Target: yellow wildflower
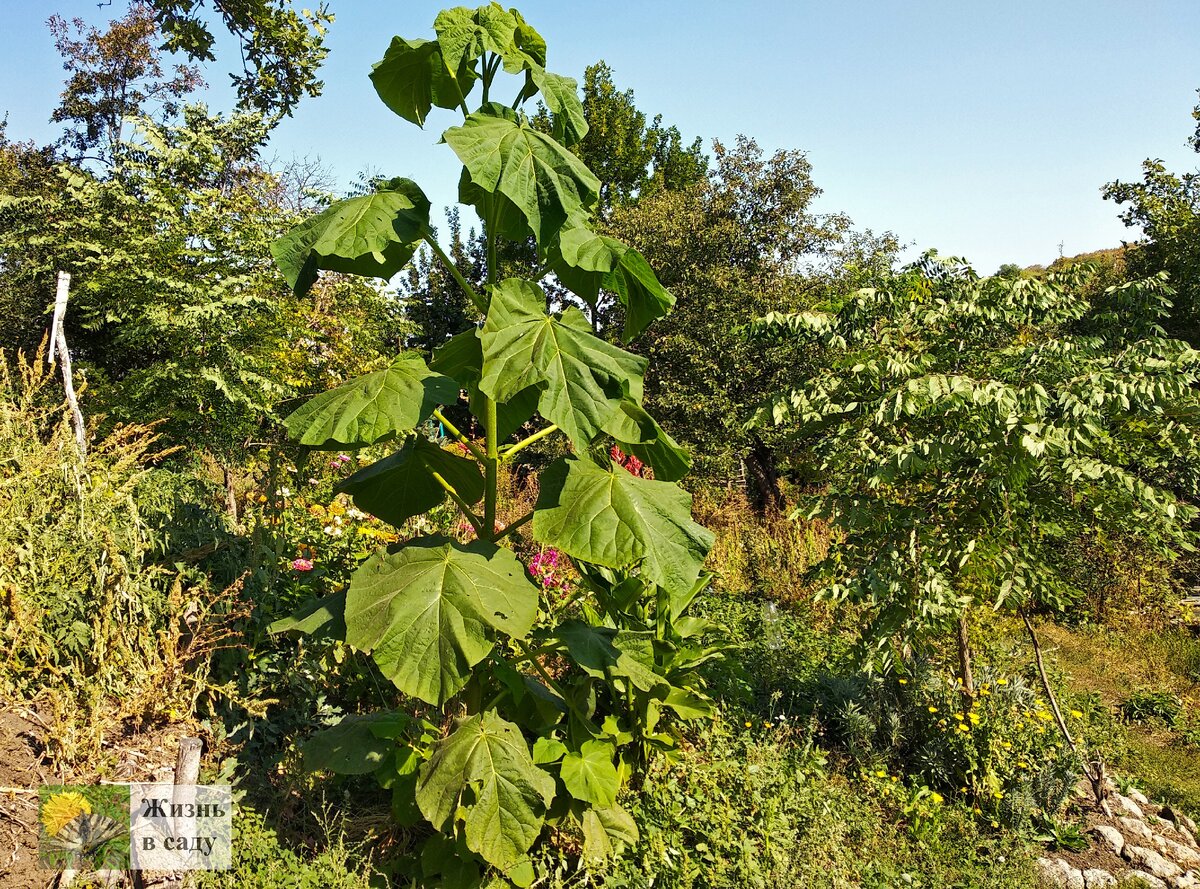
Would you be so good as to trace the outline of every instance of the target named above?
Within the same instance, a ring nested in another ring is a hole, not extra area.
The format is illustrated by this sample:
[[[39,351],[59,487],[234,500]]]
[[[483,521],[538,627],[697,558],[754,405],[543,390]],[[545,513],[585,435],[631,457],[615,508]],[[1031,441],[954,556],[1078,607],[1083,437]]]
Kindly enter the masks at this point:
[[[41,819],[49,835],[54,837],[66,826],[82,814],[91,814],[93,810],[89,801],[80,793],[76,791],[68,791],[52,795],[42,807]]]
[[[928,712],[931,713],[936,713],[938,712],[938,708],[932,705],[928,706]]]

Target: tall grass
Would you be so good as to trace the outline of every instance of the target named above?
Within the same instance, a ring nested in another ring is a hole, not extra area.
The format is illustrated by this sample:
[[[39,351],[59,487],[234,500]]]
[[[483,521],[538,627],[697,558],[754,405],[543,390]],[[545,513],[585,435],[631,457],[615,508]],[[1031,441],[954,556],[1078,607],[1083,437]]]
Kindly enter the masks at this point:
[[[196,696],[204,686],[210,653],[229,640],[231,610],[214,591],[173,565],[158,563],[155,531],[145,520],[138,500],[152,466],[162,455],[153,426],[123,426],[99,436],[93,421],[86,463],[79,458],[60,386],[40,349],[34,356],[0,354],[0,696],[35,707],[53,730],[48,734],[49,754],[75,764],[93,756],[113,730],[131,717],[141,723],[191,714]]]

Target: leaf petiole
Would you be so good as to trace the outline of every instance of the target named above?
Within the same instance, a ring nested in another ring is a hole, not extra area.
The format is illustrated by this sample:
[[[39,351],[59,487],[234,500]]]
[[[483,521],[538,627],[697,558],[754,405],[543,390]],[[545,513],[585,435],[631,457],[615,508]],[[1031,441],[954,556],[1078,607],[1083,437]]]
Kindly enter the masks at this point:
[[[439,409],[434,409],[432,416],[439,421],[450,435],[465,446],[480,463],[486,463],[486,455],[463,433],[450,421],[445,417]]]
[[[510,459],[517,452],[558,431],[559,427],[555,424],[551,424],[523,440],[505,449],[500,455],[502,459],[506,460]]]
[[[484,524],[457,492],[454,487],[450,484],[437,472],[431,471],[431,476],[441,485],[475,529],[477,536],[484,538],[483,530]]]

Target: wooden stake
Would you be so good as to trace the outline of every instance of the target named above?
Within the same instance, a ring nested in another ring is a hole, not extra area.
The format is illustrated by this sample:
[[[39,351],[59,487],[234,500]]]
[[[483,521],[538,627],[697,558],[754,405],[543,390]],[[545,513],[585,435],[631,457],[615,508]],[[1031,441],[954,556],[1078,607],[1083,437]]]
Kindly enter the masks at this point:
[[[49,364],[53,364],[56,352],[59,356],[66,398],[72,414],[77,445],[81,461],[86,458],[86,437],[83,416],[79,407],[74,387],[70,354],[66,341],[63,324],[69,293],[71,277],[69,273],[59,271],[57,277],[57,285],[55,306],[51,328],[50,343],[47,359]]]

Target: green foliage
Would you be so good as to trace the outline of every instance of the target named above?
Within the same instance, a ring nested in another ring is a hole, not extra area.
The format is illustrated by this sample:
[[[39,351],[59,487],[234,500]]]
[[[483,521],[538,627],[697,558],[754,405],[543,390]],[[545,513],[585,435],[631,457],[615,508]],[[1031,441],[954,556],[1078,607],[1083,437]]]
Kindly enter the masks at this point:
[[[1200,173],[1193,172],[1177,175],[1167,171],[1161,160],[1147,160],[1142,164],[1142,182],[1111,182],[1104,188],[1104,197],[1126,207],[1120,217],[1127,226],[1140,229],[1145,239],[1130,246],[1127,253],[1128,272],[1133,277],[1147,277],[1165,271],[1177,296],[1165,320],[1167,332],[1194,345],[1200,344]],[[1193,140],[1193,146],[1200,152],[1200,136]]]
[[[94,756],[106,735],[128,717],[151,721],[187,711],[208,687],[211,653],[240,608],[235,589],[222,597],[213,580],[188,565],[187,550],[224,534],[221,520],[209,508],[210,492],[172,484],[151,468],[160,450],[152,427],[119,427],[105,436],[91,435],[86,468],[79,463],[69,412],[62,402],[61,384],[39,350],[32,360],[0,353],[0,603],[0,639],[4,654],[0,671],[0,693],[22,701],[37,700],[44,717],[53,722],[48,754],[66,764]]]
[[[1121,702],[1119,707],[1122,717],[1127,721],[1140,723],[1159,722],[1169,727],[1176,727],[1184,713],[1183,702],[1175,695],[1166,691],[1141,689],[1131,693]]]
[[[673,312],[649,331],[640,350],[650,359],[646,390],[648,407],[696,457],[699,477],[722,483],[741,476],[743,460],[769,476],[775,435],[766,431],[749,432],[741,427],[751,406],[786,387],[809,367],[809,358],[793,350],[752,340],[744,334],[754,319],[773,311],[799,311],[827,284],[821,274],[802,277],[806,264],[816,264],[838,247],[846,251],[844,257],[829,257],[830,276],[851,276],[850,266],[860,255],[849,243],[845,216],[816,214],[811,207],[821,190],[813,183],[809,160],[799,151],[781,151],[767,157],[753,140],[740,138],[734,147],[716,146],[716,169],[699,182],[680,190],[652,190],[614,209],[601,232],[631,243],[651,266],[659,270],[676,301]],[[598,327],[611,337],[638,327],[637,316],[628,306],[611,301],[600,305]],[[872,271],[854,272],[850,280],[873,283]]]
[[[304,95],[318,96],[323,86],[316,75],[327,53],[324,43],[325,33],[333,18],[325,4],[295,12],[290,0],[212,0],[213,9],[223,26],[239,40],[243,65],[243,73],[230,75],[236,87],[241,107],[278,118],[290,114]],[[193,0],[147,0],[166,39],[165,50],[182,52],[193,60],[213,61],[217,36],[199,11],[206,3]]]
[[[1172,292],[1160,277],[1086,293],[1086,270],[1076,269],[1039,280],[979,279],[968,269],[929,258],[926,272],[912,271],[884,290],[861,290],[825,311],[766,318],[762,329],[817,349],[822,370],[800,389],[774,397],[757,415],[758,424],[786,426],[807,458],[802,468],[829,488],[813,500],[808,515],[828,519],[842,535],[822,567],[829,595],[867,606],[869,639],[882,646],[893,633],[912,643],[947,627],[972,602],[1012,608],[1065,608],[1076,595],[1059,571],[1061,548],[1084,535],[1121,531],[1164,559],[1191,548],[1193,507],[1180,498],[1195,495],[1197,353],[1160,331]]]
[[[484,219],[484,284],[477,290],[440,246],[428,222],[428,203],[408,180],[378,182],[371,193],[335,203],[276,242],[272,252],[298,295],[308,292],[320,270],[387,277],[425,245],[483,317],[482,326],[458,333],[438,348],[430,365],[414,351],[399,355],[392,365],[318,396],[287,417],[288,436],[305,447],[354,449],[383,444],[399,449],[339,483],[358,505],[400,530],[449,496],[476,540],[453,539],[430,528],[369,557],[354,573],[343,596],[335,591],[273,627],[330,634],[336,627],[401,693],[395,710],[366,717],[351,716],[306,743],[307,764],[349,774],[370,774],[393,794],[393,815],[404,824],[427,821],[437,831],[421,845],[419,876],[428,883],[475,884],[489,867],[520,886],[535,879],[529,854],[548,822],[580,839],[585,860],[599,860],[637,839],[636,826],[617,800],[622,786],[655,750],[673,750],[679,737],[671,721],[704,718],[713,712],[699,667],[724,656],[724,645],[704,642],[717,628],[686,613],[709,578],[700,571],[713,537],[690,520],[691,497],[671,481],[642,478],[618,464],[608,451],[615,443],[632,448],[656,474],[677,480],[689,459],[642,407],[645,360],[598,337],[578,307],[555,312],[539,278],[553,269],[576,270],[583,302],[595,305],[605,289],[629,311],[631,336],[665,313],[673,300],[638,253],[589,229],[600,183],[568,146],[588,129],[573,81],[547,72],[545,43],[517,12],[494,5],[443,11],[434,22],[435,41],[395,40],[371,77],[388,108],[421,126],[434,106],[461,110],[465,122],[444,131],[444,140],[464,164],[459,192]],[[531,443],[560,432],[574,452],[542,473],[536,506],[507,526],[497,522],[500,466]],[[534,541],[575,558],[581,584],[566,604],[549,599],[513,550],[516,530],[530,522]],[[533,248],[540,271],[531,278],[501,277],[498,257],[505,240]],[[487,100],[501,70],[522,83],[512,108]],[[482,443],[464,435],[446,413],[464,396],[472,427],[486,430]],[[539,93],[549,113],[548,132],[538,127],[519,109]],[[457,454],[430,440],[421,424],[430,419],[458,445]],[[466,102],[477,85],[483,94],[475,111]]]
[[[850,782],[832,771],[825,760],[795,728],[736,725],[722,713],[699,732],[692,755],[673,763],[658,761],[650,770],[633,812],[643,839],[636,849],[615,861],[602,875],[605,887],[748,887],[809,886],[924,887],[967,886],[1021,887],[1032,885],[1027,860],[1011,836],[988,835],[965,810],[937,799],[930,790],[909,789],[886,778]],[[928,826],[915,840],[911,834],[919,818]]]
[[[257,117],[214,118],[201,107],[190,107],[181,125],[165,127],[143,120],[137,140],[123,145],[120,165],[105,178],[63,165],[55,166],[53,190],[19,188],[0,204],[0,253],[18,269],[24,286],[49,298],[56,269],[73,273],[66,332],[81,376],[90,384],[86,412],[103,411],[112,422],[168,418],[162,430],[169,443],[208,449],[224,461],[244,459],[243,442],[255,439],[280,400],[325,384],[329,371],[360,370],[374,359],[377,340],[390,324],[381,296],[371,288],[334,279],[323,285],[313,303],[302,306],[290,297],[268,259],[268,246],[295,218],[277,201],[279,182],[254,162],[254,147],[264,130]],[[341,314],[337,344],[330,344],[329,317]],[[32,330],[40,330],[46,319],[33,312],[23,319]]]

